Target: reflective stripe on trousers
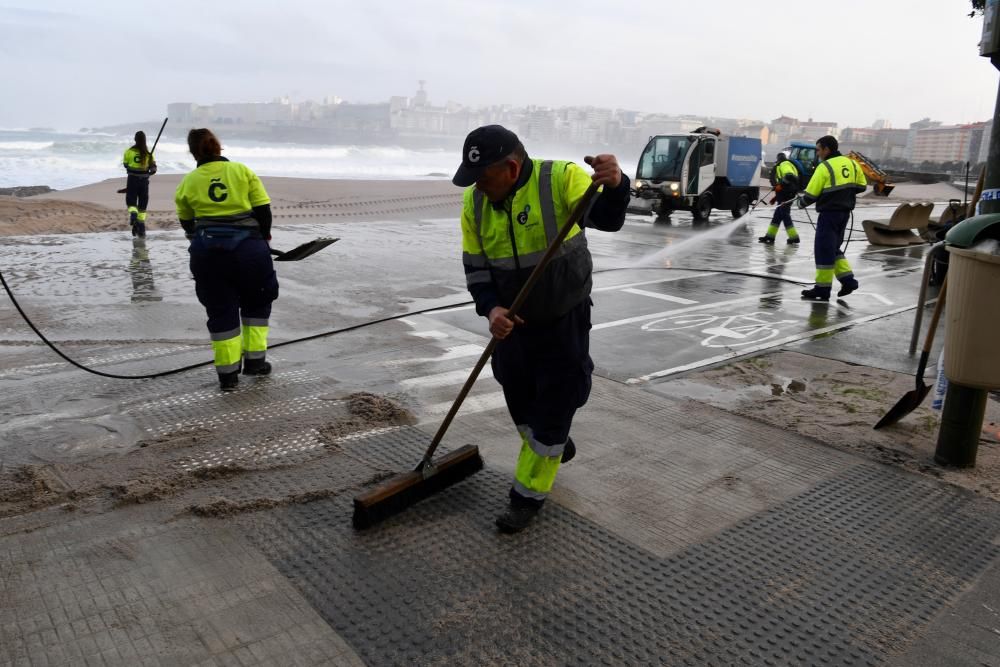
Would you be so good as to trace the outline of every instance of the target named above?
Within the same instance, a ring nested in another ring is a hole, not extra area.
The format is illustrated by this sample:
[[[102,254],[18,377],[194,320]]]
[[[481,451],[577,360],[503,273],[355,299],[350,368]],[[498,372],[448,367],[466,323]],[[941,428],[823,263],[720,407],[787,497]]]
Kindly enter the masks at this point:
[[[230,331],[211,334],[212,346],[214,354],[214,363],[217,371],[220,375],[240,370],[243,343],[240,329],[235,329]]]
[[[557,445],[546,445],[537,441],[533,436],[531,429],[526,425],[517,425],[521,436],[522,445],[515,471],[513,490],[522,497],[537,501],[544,501],[553,486],[561,461],[565,443]]]
[[[851,266],[841,250],[847,224],[850,217],[850,211],[820,211],[817,221],[814,248],[816,266],[816,284],[820,286],[827,286],[832,285],[834,276],[841,281],[853,277]]]
[[[269,328],[267,318],[256,318],[242,317],[242,348],[247,359],[264,359],[266,355],[267,345],[267,339]]]

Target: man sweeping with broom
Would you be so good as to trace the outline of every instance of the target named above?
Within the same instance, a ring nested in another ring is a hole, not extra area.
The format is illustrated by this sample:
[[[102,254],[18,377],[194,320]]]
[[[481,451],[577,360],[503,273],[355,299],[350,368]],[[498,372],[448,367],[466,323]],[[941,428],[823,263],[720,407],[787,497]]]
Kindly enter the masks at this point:
[[[583,228],[588,227],[614,232],[622,227],[629,198],[629,182],[612,154],[585,159],[594,170],[592,177],[574,162],[531,160],[517,136],[503,126],[491,125],[473,130],[464,142],[462,161],[452,183],[466,188],[461,221],[464,268],[468,287],[479,314],[489,319],[489,331],[498,341],[491,360],[494,376],[502,386],[509,411],[520,436],[521,445],[508,509],[496,518],[500,531],[514,533],[523,529],[536,517],[553,485],[558,467],[575,456],[575,445],[569,435],[574,412],[588,401],[593,364],[589,355],[592,262]],[[508,310],[527,278],[592,182],[604,187],[580,222],[570,229],[557,256],[550,263],[513,320],[507,317]]]

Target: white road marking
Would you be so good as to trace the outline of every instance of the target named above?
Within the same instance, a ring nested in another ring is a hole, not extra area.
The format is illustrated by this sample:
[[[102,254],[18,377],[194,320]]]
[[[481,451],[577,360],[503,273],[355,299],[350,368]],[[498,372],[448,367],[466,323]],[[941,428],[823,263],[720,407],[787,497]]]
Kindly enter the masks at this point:
[[[502,408],[506,408],[506,403],[502,391],[467,397],[460,408],[458,415],[470,414]],[[444,417],[452,407],[454,400],[430,405],[421,410],[426,417]]]
[[[451,337],[446,333],[439,330],[425,330],[423,331],[413,331],[409,332],[410,335],[422,338],[441,340]]]
[[[649,297],[681,304],[688,305],[699,303],[697,301],[674,296],[667,294],[639,289],[633,288],[626,288],[621,290],[622,291],[631,294]]]
[[[408,389],[420,388],[422,389],[434,387],[453,386],[462,386],[469,376],[471,370],[463,369],[401,380],[399,384]],[[477,378],[477,382],[485,378],[493,378],[492,369],[489,367],[484,367]]]
[[[465,344],[447,348],[442,354],[434,357],[423,357],[415,358],[393,359],[382,361],[379,365],[388,367],[412,365],[422,363],[430,363],[464,358],[481,355],[486,345],[485,341],[483,344]]]
[[[708,303],[665,311],[605,322],[593,325],[592,331],[663,318],[667,316],[694,311],[708,310],[716,306],[724,306],[770,298],[787,294],[788,290],[766,293],[722,301]],[[854,275],[860,278],[875,276],[881,277],[913,272],[916,267],[909,267],[888,271],[873,270],[869,272],[859,272]]]

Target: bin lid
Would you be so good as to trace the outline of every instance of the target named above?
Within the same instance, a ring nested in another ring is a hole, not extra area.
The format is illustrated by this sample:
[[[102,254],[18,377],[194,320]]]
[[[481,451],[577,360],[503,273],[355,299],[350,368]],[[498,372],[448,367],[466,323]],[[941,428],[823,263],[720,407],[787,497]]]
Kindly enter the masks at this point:
[[[947,232],[945,239],[946,245],[968,248],[974,245],[978,238],[988,229],[995,225],[1000,225],[1000,213],[994,213],[975,216],[959,222]],[[992,230],[995,238],[1000,238],[1000,226],[996,230]]]

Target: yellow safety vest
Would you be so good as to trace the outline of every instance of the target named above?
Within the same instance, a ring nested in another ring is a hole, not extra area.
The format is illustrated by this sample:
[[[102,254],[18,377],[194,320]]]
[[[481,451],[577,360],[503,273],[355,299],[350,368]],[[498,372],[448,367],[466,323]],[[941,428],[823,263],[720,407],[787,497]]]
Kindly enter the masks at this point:
[[[148,152],[144,159],[141,157],[138,149],[134,145],[125,151],[123,157],[123,164],[129,174],[139,176],[148,176],[150,166],[152,162],[152,154]]]
[[[463,262],[477,270],[467,274],[467,284],[491,282],[496,286],[500,306],[509,307],[539,260],[593,180],[582,168],[572,162],[532,160],[529,180],[497,207],[473,186],[465,190],[461,224],[462,232]],[[579,225],[574,224],[556,255],[533,290],[520,313],[528,324],[550,321],[564,314],[589,295],[592,285],[592,262],[585,237]]]
[[[849,211],[854,209],[858,192],[864,192],[868,184],[861,166],[853,160],[843,155],[839,155],[819,163],[806,189],[807,198],[816,200],[816,211]]]
[[[270,203],[269,197],[257,175],[243,164],[226,160],[215,160],[202,164],[184,177],[178,186],[175,195],[175,203],[178,217],[182,220],[195,220],[196,225],[225,223],[243,227],[258,227],[252,216],[252,208]]]

